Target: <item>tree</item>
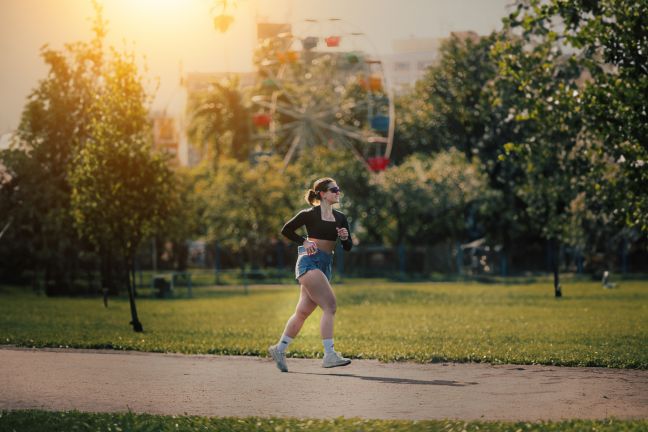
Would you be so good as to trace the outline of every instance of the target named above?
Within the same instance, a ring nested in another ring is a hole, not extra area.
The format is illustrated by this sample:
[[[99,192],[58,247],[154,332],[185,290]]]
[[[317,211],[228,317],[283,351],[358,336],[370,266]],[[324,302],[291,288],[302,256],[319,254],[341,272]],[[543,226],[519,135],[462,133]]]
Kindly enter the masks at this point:
[[[469,163],[463,154],[456,150],[442,151],[432,156],[422,153],[410,155],[399,165],[390,167],[378,176],[369,172],[348,152],[342,152],[322,147],[300,157],[295,164],[302,179],[304,189],[310,187],[314,179],[326,176],[333,177],[343,190],[342,209],[348,216],[356,239],[361,242],[385,243],[395,247],[397,254],[401,255],[406,245],[427,245],[446,240],[460,240],[465,235],[466,215],[470,208],[491,200],[494,192],[489,189],[487,178],[480,170],[479,163]]]
[[[261,264],[261,256],[259,252],[274,239],[278,237],[281,226],[296,209],[298,198],[294,185],[299,184],[294,167],[290,166],[281,173],[282,162],[277,156],[262,158],[254,163],[246,161],[241,162],[233,159],[222,159],[217,171],[209,167],[196,186],[197,193],[204,206],[200,219],[203,221],[207,239],[218,243],[241,256],[241,264],[246,261],[256,267]]]
[[[402,260],[402,252],[405,244],[427,246],[444,241],[457,242],[465,239],[467,224],[466,220],[471,207],[478,205],[481,200],[488,200],[491,194],[486,176],[480,172],[478,163],[468,161],[464,155],[454,148],[437,154],[432,157],[418,153],[410,156],[400,165],[387,169],[378,180],[381,204],[378,208],[379,217],[377,223],[387,242],[397,247]],[[405,268],[402,261],[401,271]]]
[[[2,220],[3,235],[0,241],[0,280],[12,282],[19,282],[27,270],[33,270],[32,285],[38,289],[38,272],[44,268],[62,268],[57,256],[53,253],[39,254],[39,245],[43,238],[34,231],[38,225],[43,226],[42,220],[44,215],[32,206],[38,204],[42,205],[46,204],[45,197],[41,195],[42,201],[33,200],[33,195],[38,191],[43,191],[35,184],[43,178],[39,174],[38,165],[29,158],[24,150],[10,148],[0,152],[0,168],[4,172],[0,176],[0,213]],[[45,271],[48,294],[53,294],[50,287],[63,287],[63,282],[50,283],[51,278],[65,276],[61,273],[53,273]]]
[[[555,47],[566,46],[573,53],[572,57],[585,70],[576,108],[582,112],[584,125],[591,142],[589,150],[599,166],[592,170],[587,182],[593,186],[587,196],[588,206],[599,213],[603,212],[618,224],[648,232],[648,171],[645,167],[648,157],[648,117],[646,103],[648,87],[648,43],[645,30],[648,26],[648,3],[631,0],[571,1],[552,0],[547,2],[536,0],[519,1],[516,11],[507,18],[507,25],[513,29],[520,29],[527,40],[545,41]]]
[[[473,210],[486,236],[491,242],[502,245],[503,272],[506,273],[507,256],[512,255],[519,240],[524,237],[529,226],[526,220],[524,204],[515,193],[516,185],[524,175],[522,168],[501,157],[505,153],[504,144],[511,142],[516,142],[533,133],[528,124],[517,123],[511,113],[518,103],[515,85],[503,80],[497,80],[498,63],[490,54],[496,44],[508,42],[509,36],[505,33],[493,33],[486,37],[460,38],[454,35],[443,43],[439,63],[431,66],[423,78],[419,80],[411,93],[404,96],[398,102],[399,110],[396,151],[400,160],[412,152],[430,153],[435,154],[444,150],[455,149],[463,153],[469,160],[476,156],[480,165],[479,170],[487,174],[492,194],[489,201],[484,201]]]
[[[192,169],[176,169],[173,175],[174,186],[164,198],[168,207],[166,211],[167,215],[162,226],[156,233],[156,240],[161,239],[171,242],[171,261],[177,271],[186,271],[189,257],[189,249],[187,241],[201,235],[199,217],[201,205],[195,190],[195,185],[199,177],[199,169]]]
[[[43,271],[46,294],[51,295],[71,293],[73,289],[73,282],[79,266],[79,252],[85,247],[76,234],[71,213],[70,190],[68,172],[75,153],[80,143],[86,139],[93,117],[92,108],[101,60],[102,41],[105,29],[96,21],[94,27],[95,37],[90,43],[80,42],[67,44],[63,51],[57,51],[45,45],[41,50],[41,56],[49,69],[48,74],[29,95],[11,150],[3,152],[0,156],[0,162],[5,165],[9,177],[0,185],[7,208],[7,212],[15,221],[9,234],[17,244],[23,244],[27,250],[24,266],[34,271],[34,285],[39,271]],[[8,249],[7,254],[16,256],[15,249]]]
[[[507,155],[515,157],[518,165],[524,167],[524,179],[517,189],[518,196],[525,202],[527,214],[550,245],[555,295],[560,298],[562,293],[559,281],[558,249],[561,243],[567,243],[578,236],[574,230],[578,228],[575,223],[582,208],[579,204],[594,168],[586,148],[589,142],[583,133],[583,118],[580,105],[580,88],[578,83],[582,70],[573,55],[564,54],[556,43],[556,34],[552,33],[540,40],[514,39],[499,42],[494,51],[500,67],[500,79],[516,86],[517,95],[515,104],[511,114],[517,122],[527,125],[533,133],[505,146]]]
[[[480,154],[483,150],[485,128],[487,124],[488,106],[483,90],[487,82],[494,78],[497,67],[488,55],[497,34],[493,34],[487,37],[461,38],[453,35],[441,45],[439,63],[429,68],[425,76],[417,82],[413,91],[399,100],[398,135],[398,147],[404,147],[410,152],[436,152],[453,148],[462,151],[468,159]]]
[[[187,110],[189,118],[188,135],[191,140],[199,146],[203,154],[217,166],[220,159],[225,158],[233,158],[239,161],[247,160],[251,151],[251,137],[252,133],[251,112],[239,87],[238,78],[232,78],[228,80],[211,84],[206,91],[192,94],[187,105]]]
[[[148,113],[148,98],[132,54],[122,54],[113,49],[108,56],[101,49],[105,25],[97,7],[96,36],[95,45],[98,49],[94,65],[96,74],[95,93],[90,106],[92,114],[85,139],[80,142],[69,172],[73,213],[76,226],[81,236],[94,245],[102,258],[116,252],[128,288],[133,328],[137,333],[143,330],[137,315],[134,294],[134,262],[135,254],[142,240],[157,230],[169,213],[169,204],[166,198],[172,194],[173,175],[164,157],[151,153]]]
[[[151,157],[150,150],[140,136],[117,136],[113,134],[99,135],[96,141],[86,143],[75,160],[78,165],[71,173],[73,211],[76,224],[82,236],[86,238],[95,246],[101,257],[113,252],[124,260],[118,264],[125,272],[123,280],[127,281],[134,331],[142,331],[142,327],[137,317],[134,295],[134,285],[135,281],[134,264],[135,254],[143,239],[156,231],[168,213],[166,196],[170,195],[172,175],[163,158],[155,156]]]
[[[581,249],[597,235],[589,231],[603,220],[624,222],[627,226],[644,229],[647,198],[645,169],[641,169],[646,159],[646,119],[645,98],[648,82],[646,78],[646,40],[642,29],[646,27],[647,5],[625,0],[609,0],[594,2],[553,0],[548,2],[531,0],[518,2],[517,10],[505,19],[506,30],[520,35],[516,41],[499,44],[496,50],[502,81],[516,85],[518,93],[514,115],[517,121],[528,125],[535,130],[529,139],[518,139],[506,147],[510,157],[514,153],[520,165],[525,167],[526,179],[518,194],[528,204],[528,213],[552,245],[555,294],[560,295],[556,254],[558,242],[569,243]]]

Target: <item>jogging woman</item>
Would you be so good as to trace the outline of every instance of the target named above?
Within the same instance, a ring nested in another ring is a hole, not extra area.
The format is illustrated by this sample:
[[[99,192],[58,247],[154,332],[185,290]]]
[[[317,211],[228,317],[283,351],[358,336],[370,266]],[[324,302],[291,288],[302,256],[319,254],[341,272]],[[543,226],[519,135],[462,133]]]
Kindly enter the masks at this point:
[[[343,357],[334,350],[333,332],[336,309],[336,298],[330,284],[332,267],[332,255],[339,237],[345,251],[352,249],[352,241],[348,222],[344,214],[333,209],[333,205],[339,203],[341,189],[332,178],[323,178],[315,181],[312,189],[307,191],[305,198],[312,207],[300,212],[285,224],[281,232],[284,236],[298,244],[298,256],[295,269],[296,278],[300,286],[300,298],[294,314],[289,318],[282,336],[277,344],[269,347],[269,352],[281,372],[287,372],[285,357],[285,351],[289,345],[299,332],[308,316],[319,306],[323,312],[320,325],[320,329],[324,351],[323,367],[327,368],[348,365],[352,360]],[[304,238],[294,232],[302,226],[306,227],[308,237]]]

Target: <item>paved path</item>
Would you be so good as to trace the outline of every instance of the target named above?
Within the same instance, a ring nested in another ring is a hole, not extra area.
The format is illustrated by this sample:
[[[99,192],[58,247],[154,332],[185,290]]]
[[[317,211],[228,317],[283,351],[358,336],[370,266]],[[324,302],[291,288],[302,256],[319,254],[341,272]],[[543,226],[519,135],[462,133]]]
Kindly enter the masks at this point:
[[[368,360],[356,361],[344,368],[322,369],[318,360],[288,359],[289,373],[280,373],[268,358],[164,354],[112,351],[80,350],[37,350],[2,347],[0,351],[0,410],[33,408],[103,412],[128,411],[162,414],[185,414],[207,416],[274,416],[320,418],[351,417],[394,419],[535,420],[622,418],[648,418],[648,371],[595,368],[572,368],[517,365],[380,363]]]

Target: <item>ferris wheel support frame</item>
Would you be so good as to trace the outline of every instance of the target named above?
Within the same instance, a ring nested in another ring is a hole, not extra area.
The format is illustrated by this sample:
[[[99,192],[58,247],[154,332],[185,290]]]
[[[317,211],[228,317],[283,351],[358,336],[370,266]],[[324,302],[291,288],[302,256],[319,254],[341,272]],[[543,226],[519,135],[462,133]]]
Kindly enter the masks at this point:
[[[304,39],[288,34],[280,43],[284,53],[294,52],[290,47],[302,41],[302,54],[287,61],[279,59],[279,61],[266,59],[259,63],[267,80],[271,80],[275,88],[270,95],[254,97],[252,101],[260,107],[268,110],[272,113],[279,113],[292,119],[287,123],[277,125],[277,121],[271,120],[268,133],[258,137],[270,137],[273,146],[277,146],[278,132],[288,132],[283,137],[291,141],[284,159],[284,167],[290,163],[300,143],[336,143],[350,149],[355,157],[371,170],[370,159],[364,157],[352,142],[364,144],[385,144],[381,157],[388,160],[392,154],[395,125],[395,107],[392,90],[385,75],[382,61],[368,58],[344,69],[344,73],[351,76],[355,73],[360,73],[370,79],[376,71],[374,65],[379,65],[380,85],[383,96],[373,100],[371,95],[375,90],[372,83],[370,90],[363,86],[368,97],[354,101],[351,109],[366,108],[367,118],[364,128],[327,121],[341,108],[326,103],[326,97],[312,105],[308,106],[303,97],[295,94],[295,86],[308,86],[307,80],[311,79],[310,72],[298,77],[294,85],[284,85],[291,67],[291,63],[301,58],[316,67],[320,64],[324,65],[317,56],[313,56],[312,48],[303,48]],[[387,129],[372,129],[372,120],[385,114],[384,108],[387,108]],[[335,85],[334,80],[325,79],[326,83]],[[349,33],[353,35],[364,35],[364,33]],[[346,53],[357,53],[356,49]],[[321,61],[329,61],[326,56]],[[271,66],[279,66],[274,71]],[[381,110],[380,104],[386,102]],[[308,20],[316,24],[317,20]],[[332,132],[330,136],[325,131]]]

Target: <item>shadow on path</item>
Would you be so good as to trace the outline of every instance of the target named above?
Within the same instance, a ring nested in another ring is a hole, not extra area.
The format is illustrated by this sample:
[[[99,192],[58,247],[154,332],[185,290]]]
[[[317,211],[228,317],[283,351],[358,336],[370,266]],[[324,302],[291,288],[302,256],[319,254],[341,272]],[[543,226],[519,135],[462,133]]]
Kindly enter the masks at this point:
[[[333,376],[353,378],[369,381],[377,381],[382,383],[395,384],[431,385],[436,385],[456,387],[461,387],[469,385],[477,385],[477,382],[463,382],[443,380],[434,380],[430,381],[400,378],[381,377],[369,376],[364,376],[352,374],[330,373],[319,373],[297,372],[290,372],[290,373],[310,375],[329,376]]]

